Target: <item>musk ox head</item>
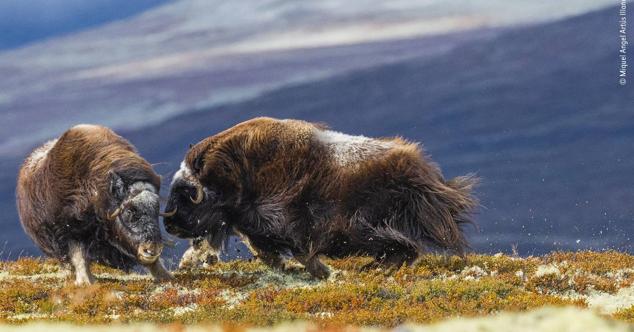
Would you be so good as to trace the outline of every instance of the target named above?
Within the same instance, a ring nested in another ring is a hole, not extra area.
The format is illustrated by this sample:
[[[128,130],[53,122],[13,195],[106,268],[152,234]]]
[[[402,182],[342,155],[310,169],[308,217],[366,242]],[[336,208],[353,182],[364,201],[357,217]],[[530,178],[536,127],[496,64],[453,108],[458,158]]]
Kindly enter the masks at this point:
[[[228,195],[227,182],[231,177],[226,174],[208,174],[206,170],[208,170],[212,160],[217,160],[220,152],[214,150],[209,139],[192,146],[181,165],[179,171],[174,175],[164,216],[164,224],[167,232],[182,238],[196,238],[208,236],[212,237],[222,233],[227,227],[227,209],[230,204]],[[230,167],[223,167],[224,172],[231,173]],[[212,178],[217,181],[203,180]]]
[[[158,218],[159,214],[159,205],[158,186],[150,181],[145,181],[124,172],[109,171],[108,184],[108,203],[110,207],[105,217],[105,221],[113,236],[108,238],[109,242],[127,255],[136,258],[141,264],[148,265],[154,263],[159,257],[163,247]]]

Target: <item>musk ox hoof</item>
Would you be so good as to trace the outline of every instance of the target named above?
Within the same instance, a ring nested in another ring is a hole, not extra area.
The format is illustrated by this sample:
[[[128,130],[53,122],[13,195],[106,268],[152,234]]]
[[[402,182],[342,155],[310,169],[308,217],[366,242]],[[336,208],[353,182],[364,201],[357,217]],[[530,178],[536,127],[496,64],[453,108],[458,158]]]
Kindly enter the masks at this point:
[[[362,271],[368,271],[381,269],[385,266],[380,263],[376,261],[372,261],[368,263],[361,266],[360,269]]]
[[[306,269],[310,274],[313,278],[324,280],[329,278],[330,274],[330,269],[324,264],[318,260],[312,260],[306,265]]]
[[[165,272],[165,273],[154,275],[153,276],[155,282],[168,282],[173,280],[174,278],[172,274],[166,271]]]
[[[150,271],[150,272],[153,277],[155,282],[165,282],[170,281],[174,279],[173,275],[164,267],[161,261],[162,260],[157,260],[156,262],[151,265],[145,267]]]
[[[95,281],[93,277],[92,276],[81,274],[83,275],[77,275],[75,281],[74,280],[74,285],[79,286],[84,286],[93,284]]]
[[[283,264],[283,272],[290,273],[298,273],[305,272],[305,267],[297,263],[289,261],[285,261]]]

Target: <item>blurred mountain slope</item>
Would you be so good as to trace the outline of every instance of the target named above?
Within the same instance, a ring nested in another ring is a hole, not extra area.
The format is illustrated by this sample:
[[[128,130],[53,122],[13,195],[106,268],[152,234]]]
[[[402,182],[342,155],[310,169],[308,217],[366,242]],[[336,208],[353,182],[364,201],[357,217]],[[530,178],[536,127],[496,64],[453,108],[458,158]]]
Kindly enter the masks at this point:
[[[575,0],[564,6],[549,1],[513,2],[497,0],[480,0],[458,5],[438,0],[415,1],[411,0],[389,1],[367,0],[350,2],[341,0],[315,1],[269,0],[224,1],[219,0],[182,0],[164,5],[127,20],[107,25],[99,28],[0,54],[0,107],[2,114],[0,125],[0,154],[21,155],[30,147],[78,122],[97,122],[117,128],[140,128],[197,108],[250,98],[283,85],[319,79],[347,71],[444,51],[462,40],[480,38],[479,33],[437,39],[435,45],[416,43],[418,38],[470,30],[539,22],[582,12],[611,3],[607,0]]]

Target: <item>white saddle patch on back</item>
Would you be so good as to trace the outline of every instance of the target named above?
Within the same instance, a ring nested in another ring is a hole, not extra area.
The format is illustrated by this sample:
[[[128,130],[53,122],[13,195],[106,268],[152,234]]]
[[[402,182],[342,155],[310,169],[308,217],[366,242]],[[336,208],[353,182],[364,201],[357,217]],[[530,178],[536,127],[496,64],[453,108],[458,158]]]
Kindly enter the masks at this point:
[[[382,154],[393,147],[395,143],[382,141],[362,136],[355,136],[329,130],[317,130],[315,134],[316,138],[328,148],[331,154],[337,163],[342,166],[346,166],[354,163],[372,158]]]
[[[57,141],[57,139],[54,139],[47,142],[43,145],[34,150],[28,158],[26,165],[30,168],[34,168],[38,166],[41,160],[43,160],[48,154],[51,149]]]
[[[78,124],[74,126],[73,125],[72,129],[79,130],[90,130],[99,129],[100,127],[96,125],[90,124]]]

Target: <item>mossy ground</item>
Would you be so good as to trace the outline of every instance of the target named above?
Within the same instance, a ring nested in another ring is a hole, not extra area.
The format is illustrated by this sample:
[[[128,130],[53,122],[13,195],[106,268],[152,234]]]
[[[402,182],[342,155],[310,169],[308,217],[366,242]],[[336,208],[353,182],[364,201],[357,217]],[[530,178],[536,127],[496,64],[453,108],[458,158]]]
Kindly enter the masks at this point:
[[[380,269],[367,270],[362,268],[370,260],[362,258],[326,261],[334,272],[329,281],[317,281],[301,270],[290,273],[274,272],[258,262],[238,261],[217,264],[209,268],[175,272],[175,280],[169,283],[155,284],[149,277],[125,273],[99,266],[92,267],[98,281],[94,286],[75,287],[70,276],[55,261],[29,258],[0,263],[0,323],[22,323],[36,320],[74,323],[147,322],[170,324],[220,323],[229,326],[268,326],[284,322],[299,320],[330,327],[349,325],[391,327],[406,323],[431,323],[454,317],[479,317],[506,311],[521,311],[544,306],[572,306],[597,308],[605,317],[634,322],[634,292],[626,292],[634,281],[634,256],[615,252],[580,252],[576,253],[555,253],[542,257],[516,258],[503,255],[469,255],[465,259],[435,255],[424,256],[414,266],[388,271]],[[617,306],[610,299],[610,307],[604,307],[599,298],[608,296],[617,299],[619,294],[625,294]]]

